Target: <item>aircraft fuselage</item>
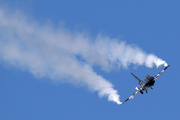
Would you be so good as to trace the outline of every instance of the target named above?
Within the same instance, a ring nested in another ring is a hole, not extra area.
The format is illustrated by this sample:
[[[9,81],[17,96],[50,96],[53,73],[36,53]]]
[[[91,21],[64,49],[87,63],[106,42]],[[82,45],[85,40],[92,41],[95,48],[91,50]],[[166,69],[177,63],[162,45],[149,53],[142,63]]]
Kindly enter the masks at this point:
[[[146,91],[147,90],[151,87],[154,86],[155,81],[154,77],[151,76],[151,77],[145,79],[140,86],[140,88],[142,91]]]

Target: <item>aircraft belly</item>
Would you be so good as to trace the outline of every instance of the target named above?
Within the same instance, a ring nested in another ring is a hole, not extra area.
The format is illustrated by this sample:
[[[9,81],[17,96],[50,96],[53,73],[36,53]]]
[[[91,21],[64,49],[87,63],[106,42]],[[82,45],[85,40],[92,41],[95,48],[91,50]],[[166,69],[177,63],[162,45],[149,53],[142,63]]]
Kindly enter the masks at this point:
[[[153,86],[155,82],[154,80],[152,81],[151,81],[146,85],[149,86]]]

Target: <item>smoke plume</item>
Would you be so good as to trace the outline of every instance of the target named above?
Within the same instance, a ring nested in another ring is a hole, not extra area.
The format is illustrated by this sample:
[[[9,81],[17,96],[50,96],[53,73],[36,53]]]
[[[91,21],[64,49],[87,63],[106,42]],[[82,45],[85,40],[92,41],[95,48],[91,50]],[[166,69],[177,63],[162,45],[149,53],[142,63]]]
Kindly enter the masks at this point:
[[[109,101],[112,101],[120,104],[119,96],[116,90],[113,89],[113,85],[108,81],[93,71],[92,66],[97,65],[103,69],[101,70],[109,71],[113,69],[122,67],[127,68],[131,64],[140,65],[144,65],[151,68],[155,65],[158,67],[161,65],[167,65],[166,62],[160,59],[156,56],[152,54],[147,54],[135,45],[129,45],[117,39],[113,39],[106,36],[98,35],[93,39],[84,33],[67,31],[67,29],[60,27],[52,27],[48,24],[43,25],[25,16],[17,11],[13,13],[6,12],[4,9],[0,9],[0,58],[1,62],[5,62],[14,66],[25,69],[29,71],[33,74],[38,77],[48,77],[53,80],[57,80],[62,82],[66,82],[74,84],[79,84],[87,87],[93,91],[97,91],[100,97],[107,96]]]

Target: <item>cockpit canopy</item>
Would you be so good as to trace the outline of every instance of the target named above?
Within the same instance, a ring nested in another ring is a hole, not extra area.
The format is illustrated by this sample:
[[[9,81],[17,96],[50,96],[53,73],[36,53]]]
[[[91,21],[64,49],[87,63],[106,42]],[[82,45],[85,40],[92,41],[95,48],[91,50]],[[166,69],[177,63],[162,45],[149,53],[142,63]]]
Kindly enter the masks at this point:
[[[150,77],[150,75],[146,75],[145,78],[145,79],[149,79]]]

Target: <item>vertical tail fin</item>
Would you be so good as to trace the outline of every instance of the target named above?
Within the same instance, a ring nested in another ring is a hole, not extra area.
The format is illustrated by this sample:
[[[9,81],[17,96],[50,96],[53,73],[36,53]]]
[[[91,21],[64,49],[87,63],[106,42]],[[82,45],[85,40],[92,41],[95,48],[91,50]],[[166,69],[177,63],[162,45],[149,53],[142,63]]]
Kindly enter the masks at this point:
[[[140,86],[142,84],[142,80],[141,80],[136,76],[132,73],[131,73],[138,81]]]

